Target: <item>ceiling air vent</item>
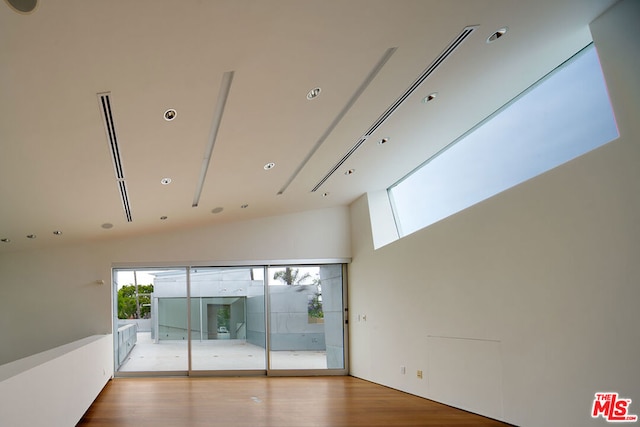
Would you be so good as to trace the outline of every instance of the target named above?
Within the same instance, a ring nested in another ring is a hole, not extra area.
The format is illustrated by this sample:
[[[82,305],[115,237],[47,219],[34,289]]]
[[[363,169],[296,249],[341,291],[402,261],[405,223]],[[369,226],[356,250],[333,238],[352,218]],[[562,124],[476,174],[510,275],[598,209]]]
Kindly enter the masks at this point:
[[[316,185],[311,191],[316,192],[348,158],[377,130],[396,110],[419,87],[475,30],[478,26],[467,26],[462,31],[423,72],[418,77],[393,104],[390,105],[385,111],[370,127],[356,143],[352,147],[331,169]]]
[[[350,98],[347,103],[334,119],[330,125],[316,142],[312,149],[277,194],[281,196],[284,192],[297,176],[312,157],[345,116],[381,70],[397,49],[395,46],[387,49],[383,55]]]
[[[114,122],[111,109],[110,92],[98,93],[99,101],[106,133],[109,144],[116,178],[127,222],[132,222],[132,218],[125,178],[120,155],[120,151],[116,134]]]

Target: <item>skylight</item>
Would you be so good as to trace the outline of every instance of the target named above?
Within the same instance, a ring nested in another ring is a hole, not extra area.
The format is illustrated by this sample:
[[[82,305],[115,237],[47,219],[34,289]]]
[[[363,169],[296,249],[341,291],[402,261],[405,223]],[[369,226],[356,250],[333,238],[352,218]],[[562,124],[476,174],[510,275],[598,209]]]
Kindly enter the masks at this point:
[[[482,122],[388,189],[399,234],[405,236],[545,172],[616,139],[619,135],[595,48],[590,45]]]

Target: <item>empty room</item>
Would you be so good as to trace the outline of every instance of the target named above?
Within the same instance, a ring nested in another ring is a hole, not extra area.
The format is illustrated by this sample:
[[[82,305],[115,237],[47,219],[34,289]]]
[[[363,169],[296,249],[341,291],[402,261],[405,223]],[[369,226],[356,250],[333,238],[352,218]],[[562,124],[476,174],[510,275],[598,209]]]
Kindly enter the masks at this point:
[[[613,422],[635,424],[640,410],[640,162],[640,3],[635,0],[450,0],[202,0],[164,1],[0,0],[0,426],[470,426],[603,426]]]

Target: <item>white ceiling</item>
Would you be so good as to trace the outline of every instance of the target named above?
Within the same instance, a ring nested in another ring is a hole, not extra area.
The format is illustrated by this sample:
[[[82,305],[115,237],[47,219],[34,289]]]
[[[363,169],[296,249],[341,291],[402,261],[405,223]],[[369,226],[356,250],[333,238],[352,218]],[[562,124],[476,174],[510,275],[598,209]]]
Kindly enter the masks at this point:
[[[140,0],[134,1],[40,0],[34,13],[18,14],[0,0],[0,237],[12,240],[0,245],[0,252],[84,240],[147,233],[349,204],[365,192],[387,187],[590,42],[588,24],[614,2],[609,0],[549,0],[539,1],[487,0],[273,0]],[[466,26],[477,25],[477,29],[315,193],[310,191],[376,120]],[[109,91],[129,196],[133,222],[125,220],[97,95]],[[224,73],[235,73],[198,207],[191,207]],[[334,128],[330,127],[389,48],[398,48]],[[495,30],[508,25],[508,35],[489,45],[485,41]],[[177,109],[177,119],[168,123],[162,116],[167,108]],[[310,101],[305,96],[314,86],[323,88],[320,97]],[[440,94],[434,103],[424,104],[422,98],[435,90]],[[308,158],[282,195],[277,194]],[[164,176],[173,179],[167,187],[159,183]],[[277,163],[271,171],[262,169],[267,162]],[[375,143],[384,136],[390,139],[384,146]],[[104,222],[114,224],[109,231],[101,227]],[[210,212],[217,207],[225,208],[220,214]]]

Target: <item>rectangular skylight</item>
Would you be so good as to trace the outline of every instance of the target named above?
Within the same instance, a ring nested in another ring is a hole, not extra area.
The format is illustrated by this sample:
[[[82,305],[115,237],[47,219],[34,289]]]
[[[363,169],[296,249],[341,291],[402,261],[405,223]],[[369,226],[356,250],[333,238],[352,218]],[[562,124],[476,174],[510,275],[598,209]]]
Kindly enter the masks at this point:
[[[590,45],[482,122],[388,189],[399,234],[405,236],[532,178],[616,139],[619,135],[595,47]]]

